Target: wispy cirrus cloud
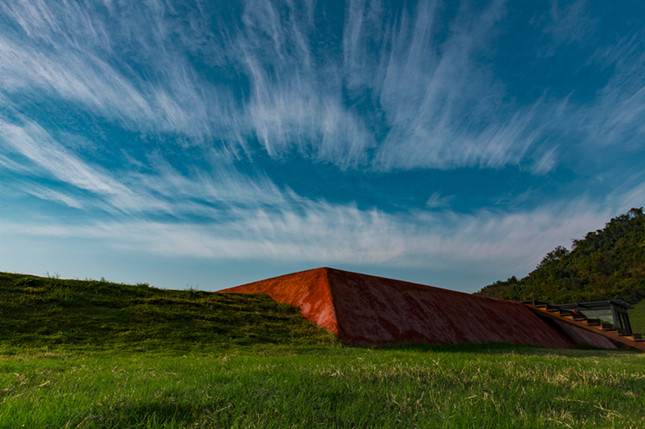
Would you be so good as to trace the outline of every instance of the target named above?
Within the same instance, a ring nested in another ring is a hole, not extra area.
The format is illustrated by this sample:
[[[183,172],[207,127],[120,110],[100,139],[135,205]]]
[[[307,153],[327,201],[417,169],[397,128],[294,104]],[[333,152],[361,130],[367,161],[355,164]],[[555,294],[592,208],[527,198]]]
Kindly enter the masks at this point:
[[[441,196],[438,192],[434,192],[429,198],[426,202],[425,206],[428,208],[438,208],[449,207],[449,203],[454,199],[454,196]]]
[[[645,37],[645,31],[641,30],[620,40],[616,45],[603,51],[597,52],[595,60],[601,62],[607,67],[614,67],[615,71],[611,78],[601,90],[597,102],[592,104],[588,113],[594,117],[586,123],[589,130],[589,135],[595,137],[595,141],[604,145],[618,142],[641,145],[640,137],[645,133],[645,78],[641,72],[645,66],[645,54],[642,41]]]
[[[493,62],[512,7],[497,0],[476,9],[466,2],[453,8],[439,2],[420,1],[404,7],[377,0],[348,0],[340,10],[311,2],[249,0],[231,8],[152,1],[139,4],[104,3],[100,4],[17,1],[0,6],[8,26],[0,35],[1,72],[3,79],[2,91],[16,103],[24,93],[37,101],[41,93],[66,100],[133,131],[186,136],[182,143],[212,145],[252,160],[254,151],[262,150],[275,159],[301,155],[316,162],[329,162],[346,169],[375,169],[381,171],[422,168],[445,169],[468,167],[494,169],[512,165],[543,174],[559,165],[563,140],[613,141],[642,132],[642,83],[637,72],[642,66],[641,43],[637,33],[623,40],[617,47],[605,41],[596,57],[605,69],[615,66],[617,71],[595,101],[585,104],[548,95],[528,99],[496,77]],[[550,49],[554,52],[584,46],[586,37],[596,31],[580,2],[562,10],[558,6],[544,12],[543,31],[552,35]]]
[[[594,25],[594,21],[588,12],[588,4],[587,0],[579,0],[563,5],[557,2],[551,3],[551,7],[549,13],[549,22],[546,26],[543,31],[551,35],[557,40],[562,43],[577,43],[583,41],[585,37],[592,29]]]
[[[181,173],[161,156],[153,156],[149,158],[146,172],[123,170],[111,171],[84,159],[63,145],[37,123],[23,118],[22,122],[15,123],[0,119],[0,164],[9,170],[30,177],[44,177],[55,179],[59,185],[59,189],[50,189],[32,180],[26,180],[22,187],[27,193],[42,199],[59,202],[70,207],[87,210],[96,209],[112,213],[116,211],[127,214],[152,214],[165,213],[180,217],[187,215],[200,215],[213,216],[220,213],[211,206],[216,203],[224,203],[229,209],[238,205],[253,205],[279,204],[285,200],[284,191],[279,189],[269,178],[261,174],[244,174],[232,167],[226,159],[211,159],[211,171],[196,170],[191,173]],[[79,196],[78,191],[85,192]]]
[[[48,132],[35,122],[29,121],[21,124],[17,124],[0,120],[0,140],[5,148],[5,156],[15,160],[17,155],[23,159],[14,161],[20,168],[9,168],[26,176],[54,179],[64,186],[60,189],[48,189],[30,180],[24,183],[22,187],[29,194],[46,200],[57,201],[71,207],[88,209],[97,207],[107,212],[114,212],[130,213],[140,211],[143,206],[148,211],[159,211],[172,212],[172,208],[166,203],[149,194],[143,194],[135,192],[103,168],[91,165],[56,141]],[[80,200],[73,196],[78,190],[86,192]]]
[[[62,181],[84,190],[102,194],[115,194],[123,192],[123,187],[105,175],[89,167],[75,155],[56,142],[44,129],[34,122],[29,122],[23,125],[17,125],[3,120],[0,124],[0,136],[4,144],[31,162],[33,166]]]
[[[249,95],[243,106],[244,111],[251,119],[249,131],[260,141],[270,156],[283,157],[293,152],[321,161],[334,163],[345,168],[364,164],[367,159],[367,150],[376,143],[360,114],[345,104],[343,97],[343,82],[336,55],[315,49],[320,23],[314,21],[313,4],[288,2],[281,6],[272,2],[261,0],[245,2],[242,25],[233,42],[235,52],[231,54],[244,66],[250,81]]]
[[[558,104],[547,103],[544,99],[533,100],[529,104],[519,105],[512,101],[502,83],[497,81],[489,64],[481,61],[479,57],[496,55],[491,47],[499,36],[497,28],[506,11],[504,2],[492,2],[481,13],[473,14],[465,7],[458,11],[455,18],[446,24],[435,3],[419,2],[414,14],[403,13],[400,21],[383,33],[391,36],[391,45],[377,75],[382,76],[381,84],[375,87],[389,128],[387,135],[376,153],[375,162],[377,168],[386,170],[424,168],[449,169],[467,167],[498,168],[509,165],[529,167],[540,173],[550,170],[554,163],[554,146],[544,148],[545,135],[549,133]],[[442,41],[435,27],[450,26],[449,36]],[[370,32],[366,32],[363,44],[371,43]],[[550,161],[544,158],[548,152]]]
[[[46,200],[55,202],[60,204],[61,203],[69,207],[76,209],[83,209],[84,205],[81,199],[73,196],[68,192],[63,192],[55,190],[51,188],[32,183],[27,184],[23,184],[19,186],[22,191],[41,200]]]
[[[143,2],[18,0],[0,3],[0,186],[30,198],[60,205],[60,212],[77,214],[77,226],[44,214],[37,225],[29,222],[29,209],[10,214],[12,231],[58,237],[85,237],[119,249],[135,249],[146,254],[217,259],[253,258],[321,263],[427,267],[439,269],[467,264],[524,270],[557,244],[599,227],[619,210],[642,205],[641,138],[645,131],[644,35],[637,16],[609,29],[602,8],[613,8],[612,20],[626,17],[614,6],[578,2],[561,7],[499,1],[479,2],[356,0],[338,1],[250,0],[223,2],[147,0]],[[595,191],[603,180],[612,197]]]
[[[182,28],[165,14],[163,4],[155,1],[140,5],[141,10],[111,10],[117,5],[109,4],[108,10],[99,4],[59,3],[21,1],[3,5],[0,9],[15,26],[0,35],[0,55],[7,60],[0,63],[0,73],[3,77],[2,91],[15,101],[24,93],[30,94],[30,98],[38,98],[41,92],[49,96],[58,97],[133,131],[177,133],[199,141],[217,135],[220,139],[234,145],[239,143],[234,129],[240,116],[235,114],[232,99],[226,87],[217,87],[204,79],[187,58],[184,47],[173,45],[170,37],[174,31],[183,32]]]
[[[241,209],[237,211],[235,219],[203,223],[181,224],[139,220],[130,222],[98,222],[87,225],[40,224],[27,226],[7,225],[3,227],[33,235],[83,238],[103,241],[120,250],[142,251],[171,257],[194,257],[212,259],[236,259],[241,258],[300,261],[316,264],[342,264],[350,262],[367,266],[385,265],[397,267],[461,270],[465,264],[482,268],[495,263],[502,269],[520,272],[531,269],[544,255],[558,244],[568,246],[571,239],[582,237],[588,231],[602,227],[612,213],[608,210],[582,199],[564,203],[554,203],[538,209],[511,214],[483,211],[473,215],[419,211],[402,218],[376,210],[361,211],[354,206],[311,201],[295,206],[288,205],[282,210]]]

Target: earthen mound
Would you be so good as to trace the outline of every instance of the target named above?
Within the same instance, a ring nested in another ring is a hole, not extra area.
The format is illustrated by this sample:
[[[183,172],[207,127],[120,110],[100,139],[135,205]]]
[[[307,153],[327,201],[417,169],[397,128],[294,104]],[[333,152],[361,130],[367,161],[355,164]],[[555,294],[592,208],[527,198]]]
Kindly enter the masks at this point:
[[[271,296],[274,300],[299,307],[301,312],[308,320],[335,333],[344,342],[351,345],[434,344],[493,343],[527,344],[545,347],[565,348],[583,345],[614,349],[616,345],[608,339],[595,333],[542,318],[520,303],[493,298],[479,296],[407,282],[328,268],[319,268],[268,279],[227,289],[219,292],[248,293],[262,293]]]

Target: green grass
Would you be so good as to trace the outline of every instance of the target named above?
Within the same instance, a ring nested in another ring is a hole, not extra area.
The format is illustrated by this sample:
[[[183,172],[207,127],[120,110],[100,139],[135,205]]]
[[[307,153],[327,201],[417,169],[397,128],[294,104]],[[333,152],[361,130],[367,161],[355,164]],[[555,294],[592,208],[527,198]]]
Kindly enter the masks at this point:
[[[0,428],[96,428],[307,427],[447,427],[452,428],[531,427],[645,428],[645,353],[591,350],[556,350],[498,345],[447,347],[350,348],[342,346],[331,334],[308,323],[293,307],[274,303],[267,296],[160,290],[144,285],[130,286],[99,281],[78,281],[0,273]]]
[[[229,347],[250,344],[264,344],[303,345],[320,344],[333,345],[339,343],[332,334],[309,323],[294,307],[277,303],[265,295],[222,294],[191,290],[180,291],[156,289],[144,284],[131,286],[100,281],[65,280],[15,274],[0,273],[0,347],[66,347],[138,350],[166,348],[187,350]]]
[[[172,427],[324,427],[478,427],[588,427],[645,428],[645,355],[602,351],[555,351],[504,347],[487,349],[431,348],[370,349],[320,348],[288,350],[284,348],[256,349],[246,346],[229,353],[205,353],[194,351],[184,354],[127,352],[57,353],[34,355],[19,354],[0,357],[0,427]]]
[[[633,306],[636,307],[628,312],[630,320],[632,327],[632,331],[638,333],[645,334],[645,300],[642,300]]]

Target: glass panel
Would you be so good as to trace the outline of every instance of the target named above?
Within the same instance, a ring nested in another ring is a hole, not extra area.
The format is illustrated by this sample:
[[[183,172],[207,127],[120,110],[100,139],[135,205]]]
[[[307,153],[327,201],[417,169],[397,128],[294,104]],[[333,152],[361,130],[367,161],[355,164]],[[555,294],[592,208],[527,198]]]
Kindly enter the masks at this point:
[[[607,323],[614,324],[612,313],[610,309],[602,310],[591,310],[583,309],[579,311],[590,319],[600,319],[602,323]]]

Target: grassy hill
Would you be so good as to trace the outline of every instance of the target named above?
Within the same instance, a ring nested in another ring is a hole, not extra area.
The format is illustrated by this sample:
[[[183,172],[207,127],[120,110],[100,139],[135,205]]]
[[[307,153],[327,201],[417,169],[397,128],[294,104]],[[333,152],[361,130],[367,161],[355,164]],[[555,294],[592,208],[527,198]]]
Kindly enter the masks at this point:
[[[636,304],[634,309],[629,311],[630,322],[632,326],[633,331],[640,333],[645,333],[645,299]]]
[[[37,347],[50,346],[134,349],[161,348],[182,349],[224,347],[252,344],[273,344],[296,345],[319,344],[330,345],[338,343],[332,334],[309,323],[294,307],[277,303],[265,295],[223,294],[192,290],[162,290],[143,284],[133,286],[102,281],[65,280],[18,274],[0,273],[0,347]]]

